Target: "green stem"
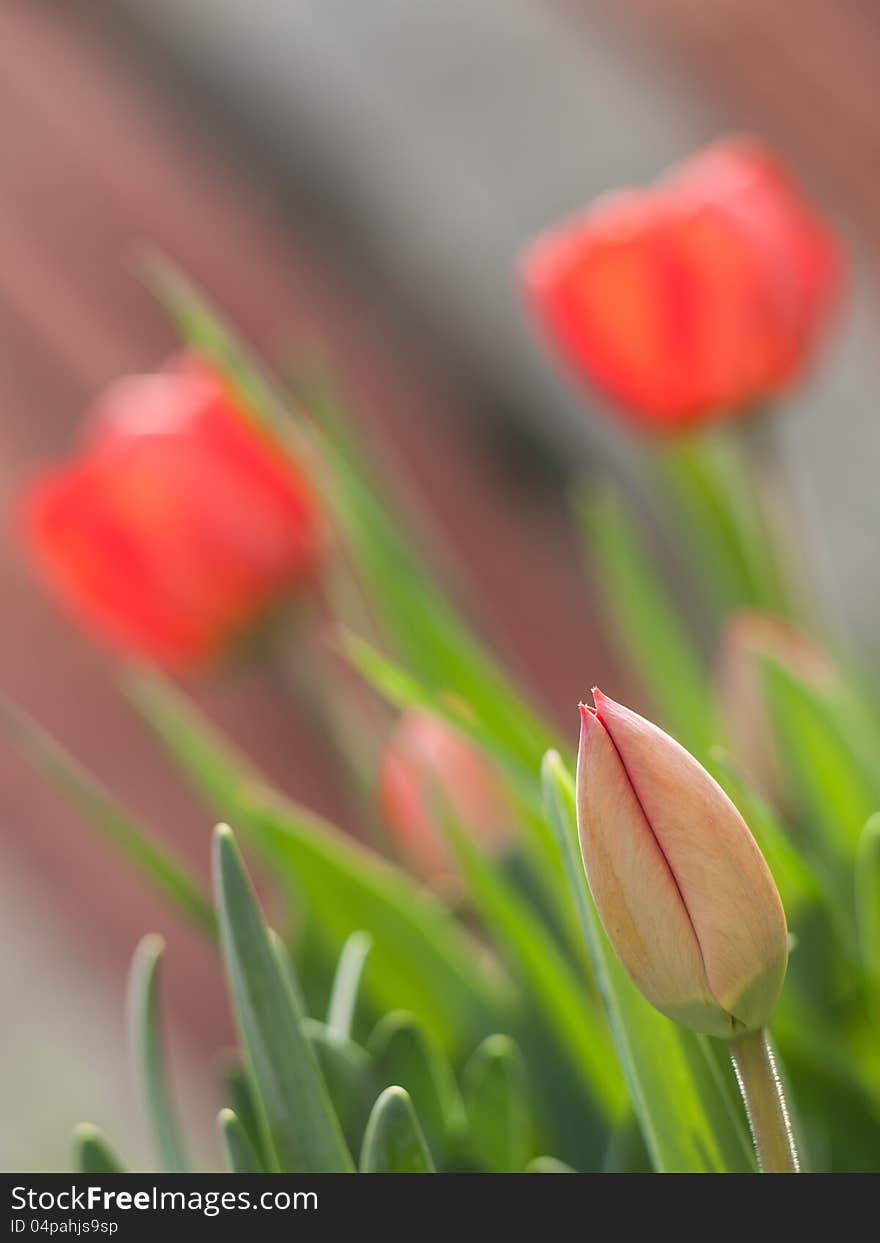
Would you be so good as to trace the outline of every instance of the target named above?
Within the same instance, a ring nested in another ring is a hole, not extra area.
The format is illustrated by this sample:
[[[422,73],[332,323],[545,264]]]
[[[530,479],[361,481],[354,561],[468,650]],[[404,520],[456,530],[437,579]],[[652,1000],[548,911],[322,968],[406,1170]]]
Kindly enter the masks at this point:
[[[756,1149],[761,1173],[799,1173],[800,1169],[790,1119],[773,1053],[765,1029],[743,1035],[729,1042],[730,1052],[747,1113]]]

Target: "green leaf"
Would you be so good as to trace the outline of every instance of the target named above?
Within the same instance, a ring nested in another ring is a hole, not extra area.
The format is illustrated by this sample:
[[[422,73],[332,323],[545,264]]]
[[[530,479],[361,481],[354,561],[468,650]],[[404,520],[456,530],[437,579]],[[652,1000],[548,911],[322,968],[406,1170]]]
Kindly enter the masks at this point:
[[[575,498],[576,513],[580,520],[597,581],[609,611],[609,617],[629,661],[650,696],[656,715],[680,742],[698,756],[703,756],[714,739],[712,698],[707,675],[678,609],[670,600],[664,583],[642,546],[636,530],[620,500],[609,489],[584,491]]]
[[[537,769],[528,767],[458,701],[434,692],[364,640],[342,628],[339,632],[340,644],[344,655],[365,680],[393,706],[401,709],[418,708],[432,712],[481,748],[498,769],[511,805],[512,814],[523,834],[523,844],[536,879],[546,893],[548,900],[558,905],[560,917],[567,923],[574,944],[580,949],[580,936],[565,879],[560,866],[552,833],[546,822]]]
[[[526,1167],[525,1173],[540,1174],[568,1174],[577,1172],[569,1165],[551,1156],[537,1156]]]
[[[0,724],[13,744],[39,775],[90,823],[102,832],[129,861],[188,918],[202,930],[214,935],[215,930],[213,913],[197,882],[192,879],[183,866],[140,825],[115,798],[40,726],[10,701],[0,697]]]
[[[374,1073],[380,1084],[403,1086],[411,1097],[435,1158],[441,1159],[457,1142],[464,1128],[464,1109],[450,1063],[415,1016],[405,1011],[393,1011],[382,1018],[370,1038],[367,1048],[373,1060]]]
[[[785,765],[793,783],[800,821],[812,829],[814,841],[822,847],[827,863],[835,870],[841,898],[848,899],[849,870],[865,823],[880,807],[880,770],[872,733],[867,733],[867,719],[847,693],[810,686],[783,665],[766,656],[760,660],[770,712],[780,740]]]
[[[292,419],[289,404],[273,387],[252,355],[190,280],[165,258],[154,255],[145,269],[148,283],[189,344],[226,374],[251,412],[283,447],[292,447],[297,457],[308,456],[329,507],[347,538],[359,576],[369,593],[370,602],[396,649],[435,689],[458,695],[526,761],[536,768],[544,749],[554,741],[498,670],[497,665],[434,586],[424,569],[424,560],[403,535],[401,523],[388,511],[385,486],[376,483],[355,447],[355,439],[326,383],[311,386],[308,409],[319,419],[320,428]]]
[[[549,933],[499,869],[466,831],[444,814],[443,821],[458,864],[476,908],[511,967],[547,1017],[548,1028],[577,1072],[590,1101],[599,1107],[607,1123],[620,1114],[625,1098],[608,1029],[590,982],[578,974],[563,955]]]
[[[543,773],[548,807],[575,894],[583,928],[606,1005],[619,1057],[654,1169],[660,1172],[707,1172],[754,1171],[755,1163],[745,1130],[745,1121],[725,1086],[704,1038],[675,1026],[644,999],[626,975],[610,945],[595,910],[578,850],[574,782],[557,754],[549,753],[544,762]]]
[[[361,1173],[434,1173],[434,1165],[410,1097],[402,1087],[392,1086],[384,1090],[376,1102],[367,1125],[360,1162]]]
[[[115,1153],[101,1130],[90,1123],[81,1123],[73,1131],[73,1161],[74,1169],[83,1174],[103,1174],[126,1173],[126,1168]]]
[[[368,934],[356,931],[348,937],[341,952],[333,982],[328,1010],[327,1025],[333,1035],[340,1039],[348,1039],[351,1033],[358,992],[367,958],[373,943]]]
[[[309,394],[308,407],[319,418],[324,433],[319,444],[333,474],[327,498],[348,541],[359,576],[393,649],[433,692],[451,694],[466,703],[479,721],[525,764],[536,770],[545,747],[555,743],[543,722],[527,706],[522,694],[512,687],[484,646],[479,642],[426,572],[426,558],[405,537],[404,530],[425,523],[424,515],[411,513],[406,524],[388,508],[386,483],[377,481],[356,446],[358,441],[326,383]],[[404,473],[396,464],[390,473],[399,486]]]
[[[467,1148],[478,1167],[494,1173],[517,1173],[522,1171],[528,1159],[531,1146],[531,1124],[525,1063],[513,1039],[505,1035],[497,1034],[487,1038],[477,1049],[465,1066],[462,1075],[462,1089],[468,1121]]]
[[[311,1044],[302,1030],[302,1017],[295,998],[279,962],[229,827],[220,826],[215,833],[214,860],[215,889],[223,953],[238,1027],[271,1141],[275,1168],[283,1172],[350,1172],[353,1167]]]
[[[730,756],[720,748],[712,748],[710,758],[712,774],[735,804],[749,827],[767,861],[780,892],[784,908],[789,912],[805,903],[815,902],[822,894],[815,870],[810,868],[792,839],[780,825],[771,808],[749,783]]]
[[[245,1069],[240,1064],[234,1064],[227,1069],[223,1078],[224,1099],[228,1099],[231,1103],[230,1112],[234,1113],[240,1126],[245,1130],[249,1144],[253,1149],[262,1170],[269,1171],[272,1165],[268,1146],[264,1136],[265,1126],[259,1102],[256,1098],[253,1085]]]
[[[756,481],[756,465],[745,461],[741,438],[727,430],[714,429],[699,436],[680,438],[657,458],[661,478],[673,496],[679,511],[682,542],[690,549],[690,565],[701,578],[712,584],[716,607],[721,616],[734,609],[744,607],[762,609],[778,615],[789,613],[789,588],[779,561],[775,535],[761,490]]]
[[[218,1124],[224,1141],[230,1172],[238,1174],[260,1174],[266,1172],[247,1131],[236,1114],[231,1109],[223,1108],[218,1115]]]
[[[320,1021],[308,1018],[303,1020],[303,1030],[308,1037],[316,1054],[335,1111],[339,1119],[347,1142],[352,1150],[359,1146],[371,1107],[375,1099],[379,1085],[371,1057],[364,1048],[347,1038],[338,1036]]]
[[[867,822],[862,833],[856,856],[855,881],[856,917],[862,961],[866,975],[871,983],[871,990],[878,1017],[880,1014],[880,815],[874,815]]]
[[[165,1169],[172,1174],[186,1172],[188,1167],[169,1099],[169,1090],[161,1042],[158,991],[159,966],[165,949],[164,939],[155,934],[148,934],[139,942],[133,958],[129,976],[128,999],[129,1023],[134,1062],[139,1071],[146,1108],[159,1157]]]
[[[311,916],[331,942],[340,947],[353,930],[367,930],[374,946],[363,984],[378,1011],[402,1005],[416,1012],[444,1047],[466,1047],[497,1025],[511,1002],[509,985],[478,944],[459,927],[444,906],[431,894],[396,867],[339,832],[322,819],[276,794],[173,688],[158,678],[139,679],[134,693],[139,707],[198,789],[221,815],[229,815],[246,831],[279,876],[307,899]]]

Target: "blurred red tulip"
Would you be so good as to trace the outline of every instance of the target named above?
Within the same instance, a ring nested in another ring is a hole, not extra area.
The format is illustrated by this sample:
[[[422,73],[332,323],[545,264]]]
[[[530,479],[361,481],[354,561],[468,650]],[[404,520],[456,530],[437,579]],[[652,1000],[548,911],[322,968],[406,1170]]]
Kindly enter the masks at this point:
[[[251,422],[216,374],[194,357],[186,355],[158,374],[128,377],[114,384],[100,401],[82,456],[36,480],[25,497],[25,531],[29,549],[46,580],[72,613],[96,634],[131,654],[179,671],[208,663],[282,596],[313,581],[322,552],[322,521],[314,492],[306,475]]]
[[[772,153],[753,140],[727,140],[697,154],[652,188],[625,191],[600,199],[583,214],[538,239],[525,254],[524,275],[527,296],[553,341],[580,374],[630,413],[639,424],[663,431],[681,428],[750,406],[787,388],[806,363],[833,302],[840,276],[840,255],[835,237],[808,205]]]
[[[440,718],[426,711],[410,710],[401,715],[386,745],[379,771],[379,806],[385,821],[402,855],[416,873],[428,880],[453,872],[454,867],[437,814],[436,799],[444,799],[462,827],[475,833],[488,848],[499,848],[510,833],[510,811],[495,775],[479,749]]]

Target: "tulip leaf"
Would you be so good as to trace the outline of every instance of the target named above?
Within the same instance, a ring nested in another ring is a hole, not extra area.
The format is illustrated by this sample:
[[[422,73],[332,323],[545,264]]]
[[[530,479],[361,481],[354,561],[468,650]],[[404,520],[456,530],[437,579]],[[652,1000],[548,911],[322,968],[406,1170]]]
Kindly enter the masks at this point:
[[[281,877],[306,899],[312,916],[332,943],[340,947],[352,931],[367,930],[374,942],[362,985],[380,1011],[403,1005],[417,1013],[444,1047],[467,1047],[498,1024],[511,1001],[510,987],[496,966],[435,897],[393,865],[336,830],[333,826],[272,790],[173,687],[156,676],[133,684],[136,702],[197,789],[218,812],[236,820]]]
[[[327,1025],[333,1036],[343,1040],[350,1038],[358,993],[366,961],[372,945],[369,935],[362,932],[354,932],[347,939],[340,954],[333,982],[328,1010]]]
[[[568,1174],[577,1172],[569,1165],[551,1156],[541,1156],[533,1158],[526,1167],[525,1173],[538,1174]]]
[[[464,1125],[464,1109],[450,1063],[440,1048],[436,1046],[425,1029],[413,1015],[404,1011],[391,1011],[379,1022],[369,1040],[368,1049],[372,1059],[375,1076],[381,1084],[396,1084],[404,1087],[411,1098],[434,1156],[439,1160],[458,1142]]]
[[[481,917],[517,976],[548,1018],[551,1033],[577,1073],[591,1101],[599,1107],[607,1122],[619,1115],[624,1103],[623,1087],[614,1062],[613,1047],[600,1003],[594,998],[592,986],[566,959],[535,914],[495,865],[476,844],[471,836],[449,816],[442,817],[454,854]]]
[[[372,607],[397,654],[433,692],[457,697],[467,704],[478,720],[524,763],[536,771],[544,748],[555,744],[544,724],[527,706],[522,694],[514,688],[426,572],[426,558],[406,540],[403,531],[419,525],[420,513],[413,513],[405,524],[387,506],[387,488],[375,480],[338,401],[326,382],[311,387],[305,401],[319,420],[324,434],[320,443],[333,474],[328,500],[345,534]],[[405,473],[397,464],[388,472],[399,484]],[[406,498],[415,510],[412,495]]]
[[[764,498],[756,481],[757,471],[745,462],[741,437],[731,436],[729,428],[713,428],[701,435],[679,439],[659,456],[660,474],[680,509],[680,538],[691,549],[690,565],[699,575],[714,584],[715,603],[721,616],[736,608],[751,607],[784,616],[788,610],[788,588],[778,558]]]
[[[349,1039],[337,1035],[326,1025],[317,1020],[306,1018],[303,1022],[303,1029],[312,1044],[327,1086],[329,1095],[349,1146],[353,1148],[360,1144],[369,1111],[381,1083],[375,1072],[372,1058],[366,1050]]]
[[[880,1017],[880,814],[871,817],[865,826],[860,840],[856,857],[855,883],[856,915],[862,961],[867,976],[871,983],[871,991]]]
[[[214,876],[222,949],[237,1023],[269,1138],[274,1168],[282,1172],[349,1173],[353,1167],[312,1046],[302,1028],[302,1015],[274,948],[230,830],[220,825],[214,836]]]
[[[316,470],[316,480],[324,490],[326,502],[347,537],[360,579],[369,592],[371,605],[400,655],[436,690],[457,695],[526,762],[537,768],[544,749],[554,741],[500,672],[492,659],[425,574],[425,560],[403,536],[403,525],[388,511],[384,488],[374,480],[361,455],[354,450],[355,439],[327,382],[312,385],[305,400],[320,426],[295,421],[290,406],[269,382],[251,353],[189,279],[164,257],[152,256],[145,270],[147,281],[162,305],[168,310],[186,341],[225,374],[263,426],[287,449],[294,442],[294,451],[322,459]]]
[[[231,1109],[225,1108],[219,1112],[218,1121],[226,1151],[230,1172],[238,1174],[261,1174],[266,1172],[247,1131],[238,1117]]]
[[[434,1165],[410,1097],[404,1089],[398,1086],[390,1086],[381,1093],[371,1113],[364,1137],[360,1166],[361,1173],[408,1173],[421,1174],[434,1172]]]
[[[849,697],[833,689],[826,690],[810,686],[782,664],[765,655],[760,660],[771,715],[781,743],[782,756],[794,786],[794,795],[801,822],[812,828],[816,841],[822,845],[828,863],[836,872],[840,884],[844,884],[864,826],[871,815],[880,809],[880,767],[867,719]]]
[[[712,701],[708,677],[683,620],[649,558],[621,501],[608,489],[582,491],[574,500],[596,577],[608,608],[610,620],[631,664],[650,697],[658,718],[682,745],[702,758],[714,738]]]
[[[468,1121],[467,1149],[478,1168],[495,1173],[519,1173],[525,1167],[531,1148],[531,1126],[526,1069],[521,1053],[513,1040],[505,1035],[497,1034],[487,1038],[478,1048],[466,1064],[462,1073],[462,1089]]]
[[[223,1083],[224,1098],[230,1100],[231,1106],[228,1111],[234,1114],[239,1125],[245,1132],[262,1170],[267,1172],[272,1165],[264,1135],[265,1127],[261,1117],[259,1103],[256,1098],[253,1085],[247,1073],[240,1065],[236,1064],[226,1070]]]
[[[0,697],[0,725],[12,743],[38,774],[90,823],[102,832],[123,855],[179,910],[199,928],[213,936],[215,931],[213,910],[198,885],[185,869],[101,784],[40,726],[8,699]]]
[[[705,1038],[678,1027],[653,1008],[635,988],[611,948],[592,901],[578,850],[574,781],[557,754],[549,753],[544,762],[543,771],[548,807],[575,894],[585,937],[592,955],[622,1067],[653,1166],[657,1172],[717,1172],[754,1171],[755,1163],[745,1128],[745,1121],[723,1082]]]
[[[790,837],[778,822],[772,810],[757,791],[751,787],[730,756],[716,746],[710,756],[712,773],[737,807],[750,829],[766,859],[780,892],[784,908],[789,911],[801,904],[816,901],[821,895],[821,887],[814,869],[810,868]]]
[[[535,881],[541,904],[552,908],[575,954],[584,959],[585,951],[572,896],[561,863],[552,830],[548,824],[537,770],[529,771],[489,732],[447,697],[435,695],[365,641],[343,630],[341,636],[343,652],[352,664],[371,685],[393,705],[402,709],[414,707],[431,711],[480,747],[494,764],[503,783],[518,828],[531,879]]]
[[[129,977],[128,1000],[129,1025],[135,1064],[139,1069],[146,1108],[160,1158],[168,1173],[186,1173],[188,1166],[171,1106],[170,1093],[161,1044],[159,1017],[158,987],[159,967],[165,948],[164,940],[156,934],[149,934],[140,941],[133,958]]]
[[[126,1168],[111,1147],[102,1131],[97,1127],[89,1123],[81,1123],[74,1130],[73,1137],[74,1167],[80,1174],[103,1174],[126,1173]]]

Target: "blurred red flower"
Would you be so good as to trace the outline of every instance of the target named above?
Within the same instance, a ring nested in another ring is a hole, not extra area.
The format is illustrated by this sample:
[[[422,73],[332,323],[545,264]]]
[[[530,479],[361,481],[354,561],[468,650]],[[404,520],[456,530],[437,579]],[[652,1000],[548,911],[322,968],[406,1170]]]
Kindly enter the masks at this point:
[[[806,364],[835,297],[840,275],[840,255],[835,236],[810,207],[772,153],[756,141],[737,138],[700,151],[652,188],[622,191],[599,200],[579,216],[537,239],[525,254],[524,277],[527,296],[551,338],[579,374],[630,413],[639,424],[662,431],[684,427],[745,408],[786,388]]]
[[[313,581],[321,558],[323,526],[315,494],[306,474],[252,422],[220,378],[195,356],[182,356],[158,374],[128,377],[111,386],[98,405],[82,455],[36,480],[25,496],[24,512],[26,543],[43,577],[72,613],[97,635],[130,653],[178,671],[206,664],[281,597]]]
[[[455,871],[437,812],[444,800],[463,828],[476,834],[486,846],[497,850],[509,836],[511,813],[497,778],[478,747],[439,717],[427,711],[413,709],[403,713],[390,736],[381,759],[379,777],[379,803],[383,818],[403,857],[417,874],[428,880]]]

